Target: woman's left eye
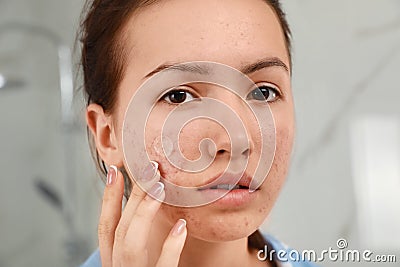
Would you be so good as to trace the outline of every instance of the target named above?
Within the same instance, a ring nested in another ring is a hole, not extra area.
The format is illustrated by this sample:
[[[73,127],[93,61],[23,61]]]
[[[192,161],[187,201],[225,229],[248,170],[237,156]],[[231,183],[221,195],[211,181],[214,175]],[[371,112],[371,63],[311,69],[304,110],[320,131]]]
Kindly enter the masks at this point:
[[[167,93],[162,97],[162,99],[170,104],[179,104],[187,102],[193,100],[194,98],[193,94],[185,90],[179,89],[175,90],[174,90]]]
[[[257,88],[253,90],[248,94],[247,99],[252,99],[260,101],[274,102],[275,101],[280,97],[280,93],[278,89],[274,85],[266,83],[266,84],[257,85]]]

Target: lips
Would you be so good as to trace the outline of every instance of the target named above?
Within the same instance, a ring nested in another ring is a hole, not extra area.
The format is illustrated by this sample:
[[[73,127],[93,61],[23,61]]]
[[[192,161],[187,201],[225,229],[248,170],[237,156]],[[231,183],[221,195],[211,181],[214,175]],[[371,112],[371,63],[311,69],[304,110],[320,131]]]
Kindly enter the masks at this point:
[[[248,190],[250,186],[252,178],[248,175],[245,172],[240,178],[240,174],[224,173],[216,176],[211,179],[204,185],[198,188],[198,190],[205,190],[209,189],[222,190],[229,190],[246,189]]]

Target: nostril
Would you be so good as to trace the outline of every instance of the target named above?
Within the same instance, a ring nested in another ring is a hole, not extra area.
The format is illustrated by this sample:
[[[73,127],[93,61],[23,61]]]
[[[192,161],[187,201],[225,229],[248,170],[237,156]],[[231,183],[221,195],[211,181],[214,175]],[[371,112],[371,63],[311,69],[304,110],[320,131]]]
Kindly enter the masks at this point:
[[[225,149],[221,149],[217,151],[217,155],[221,155],[228,152],[228,151],[225,150]]]
[[[242,152],[242,155],[247,156],[245,157],[249,156],[250,152],[250,149],[246,149],[246,150]]]
[[[228,153],[230,153],[229,151],[224,149],[221,149],[217,151],[216,154],[218,155],[222,155],[226,153],[230,154]],[[247,155],[248,157],[250,153],[250,149],[246,149],[246,150],[242,152],[242,155],[247,157]]]

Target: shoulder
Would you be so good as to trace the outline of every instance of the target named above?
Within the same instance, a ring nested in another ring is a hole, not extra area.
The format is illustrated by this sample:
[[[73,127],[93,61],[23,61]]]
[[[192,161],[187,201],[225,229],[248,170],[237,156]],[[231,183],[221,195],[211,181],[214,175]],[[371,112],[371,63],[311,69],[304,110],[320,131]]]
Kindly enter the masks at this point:
[[[92,253],[92,255],[79,267],[100,267],[102,266],[101,263],[100,253],[98,249]]]
[[[274,261],[276,261],[279,267],[318,267],[318,265],[307,260],[302,252],[303,251],[298,251],[289,247],[285,244],[272,236],[267,234],[262,234],[271,248],[265,247],[263,252],[268,251],[267,254],[271,254],[269,256],[273,258]]]

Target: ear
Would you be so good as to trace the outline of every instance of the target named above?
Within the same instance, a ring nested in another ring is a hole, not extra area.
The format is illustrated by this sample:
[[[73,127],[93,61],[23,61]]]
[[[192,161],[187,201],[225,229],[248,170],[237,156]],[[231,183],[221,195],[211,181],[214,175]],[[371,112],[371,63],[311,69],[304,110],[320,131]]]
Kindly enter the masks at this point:
[[[123,164],[122,154],[120,152],[112,119],[110,115],[105,114],[103,109],[100,105],[91,103],[86,110],[86,118],[87,124],[94,138],[95,143],[97,151],[101,159],[108,165],[122,166]]]

